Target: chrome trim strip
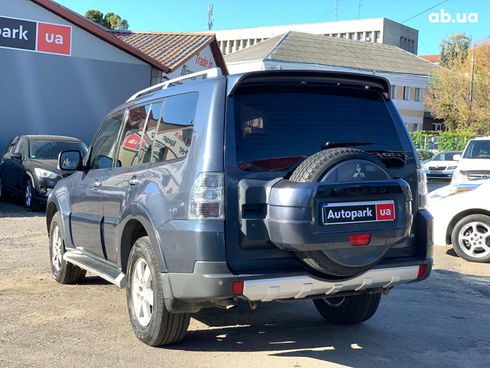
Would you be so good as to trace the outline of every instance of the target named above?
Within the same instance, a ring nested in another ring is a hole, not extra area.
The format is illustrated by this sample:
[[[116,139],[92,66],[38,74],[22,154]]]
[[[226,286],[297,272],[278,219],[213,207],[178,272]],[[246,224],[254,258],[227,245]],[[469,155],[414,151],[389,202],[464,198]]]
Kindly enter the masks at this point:
[[[351,279],[343,281],[335,281],[331,282],[317,279],[307,275],[265,279],[248,280],[244,282],[243,296],[252,301],[260,301],[264,302],[273,300],[294,298],[299,299],[314,295],[332,295],[340,292],[353,291],[359,291],[371,288],[390,287],[416,280],[418,274],[419,266],[407,266],[403,267],[370,270],[363,274]]]

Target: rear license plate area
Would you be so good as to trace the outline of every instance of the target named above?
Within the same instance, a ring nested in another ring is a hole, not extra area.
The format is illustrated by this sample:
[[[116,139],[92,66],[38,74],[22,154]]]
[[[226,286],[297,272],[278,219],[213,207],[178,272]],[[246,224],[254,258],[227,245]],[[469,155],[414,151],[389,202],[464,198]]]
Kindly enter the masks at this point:
[[[367,202],[358,202],[336,203],[320,203],[320,218],[323,225],[334,225],[349,224],[373,222],[391,221],[395,221],[395,208],[394,201],[371,201]]]

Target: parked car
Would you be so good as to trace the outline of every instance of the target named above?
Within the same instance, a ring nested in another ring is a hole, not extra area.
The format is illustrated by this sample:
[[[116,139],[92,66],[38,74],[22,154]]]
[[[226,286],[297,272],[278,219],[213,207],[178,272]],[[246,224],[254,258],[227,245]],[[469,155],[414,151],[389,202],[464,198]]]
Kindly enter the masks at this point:
[[[490,178],[490,137],[478,137],[469,141],[462,155],[459,159],[458,166],[454,173],[451,184],[456,185],[470,181],[477,183],[483,180]]]
[[[452,244],[455,251],[461,258],[474,262],[490,262],[490,179],[479,184],[469,183],[442,188],[430,194],[429,209],[434,218],[434,244],[439,245]]]
[[[454,157],[458,158],[461,157],[462,151],[447,151],[438,153],[433,157],[422,164],[422,167],[428,179],[451,179],[455,169],[456,169],[458,162]]]
[[[69,137],[48,135],[22,135],[12,139],[8,145],[0,161],[0,197],[11,195],[22,198],[25,207],[30,210],[39,210],[40,206],[45,204],[49,193],[60,179],[71,174],[74,170],[60,170],[57,166],[59,152],[67,150],[78,150],[83,157],[88,152],[85,144],[77,139]]]
[[[130,319],[136,336],[151,347],[181,341],[187,331],[190,314],[207,307],[231,308],[243,300],[255,308],[257,302],[311,299],[321,315],[329,321],[341,324],[360,323],[370,318],[378,308],[382,293],[399,284],[419,281],[428,277],[432,268],[431,218],[426,208],[427,182],[418,165],[415,149],[394,104],[388,97],[390,86],[386,79],[370,75],[309,71],[265,71],[225,76],[215,69],[168,81],[141,91],[108,114],[92,142],[89,156],[85,163],[77,151],[61,152],[59,165],[63,168],[67,158],[79,171],[59,182],[49,196],[46,215],[49,232],[52,275],[60,283],[78,283],[88,270],[121,287],[125,286]],[[182,83],[184,79],[200,78],[205,80]]]

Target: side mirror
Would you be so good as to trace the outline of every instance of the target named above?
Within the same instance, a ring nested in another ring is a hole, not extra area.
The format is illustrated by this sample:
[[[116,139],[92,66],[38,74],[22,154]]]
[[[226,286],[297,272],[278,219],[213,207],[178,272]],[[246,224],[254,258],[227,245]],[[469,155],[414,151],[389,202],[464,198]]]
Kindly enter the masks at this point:
[[[21,161],[22,159],[22,154],[19,152],[15,152],[11,154],[11,158],[14,159]]]
[[[81,152],[76,150],[72,150],[68,151],[63,151],[59,154],[58,159],[58,169],[62,170],[75,171],[82,169],[82,161],[83,161]]]
[[[461,160],[461,154],[455,154],[454,156],[453,154],[453,159],[454,161],[458,161]]]

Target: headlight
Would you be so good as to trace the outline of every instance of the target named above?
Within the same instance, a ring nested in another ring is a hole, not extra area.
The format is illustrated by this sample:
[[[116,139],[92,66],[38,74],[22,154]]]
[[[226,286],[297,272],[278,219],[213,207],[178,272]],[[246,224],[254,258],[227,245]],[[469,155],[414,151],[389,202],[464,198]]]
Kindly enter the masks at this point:
[[[49,179],[56,179],[59,175],[51,171],[39,168],[35,168],[35,173],[38,178]]]
[[[427,178],[425,172],[424,173],[422,169],[417,170],[418,182],[418,206],[419,210],[424,209],[427,207],[427,194],[428,196]]]
[[[454,170],[458,167],[456,166],[451,166],[447,167],[447,170]]]

